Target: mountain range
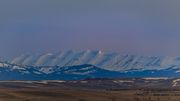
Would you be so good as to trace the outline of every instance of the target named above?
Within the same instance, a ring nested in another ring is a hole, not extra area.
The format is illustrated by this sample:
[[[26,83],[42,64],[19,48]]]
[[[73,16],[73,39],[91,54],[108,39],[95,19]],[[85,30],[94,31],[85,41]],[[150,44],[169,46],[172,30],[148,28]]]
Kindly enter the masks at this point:
[[[171,78],[180,77],[180,72],[178,68],[171,67],[171,68],[160,70],[147,70],[139,71],[135,70],[123,72],[111,71],[99,68],[95,66],[86,64],[85,65],[71,66],[64,67],[54,66],[41,66],[37,67],[31,66],[25,66],[12,64],[4,63],[0,63],[0,80],[75,80],[90,79],[94,79],[98,78],[103,79],[124,78],[135,78],[154,77],[167,77]]]
[[[128,54],[122,54],[110,52],[96,51],[89,50],[85,51],[75,51],[69,50],[71,51],[63,51],[55,54],[51,53],[43,54],[24,54],[17,57],[16,57],[9,62],[12,64],[24,65],[33,66],[58,66],[62,67],[67,66],[71,66],[87,64],[93,65],[100,68],[112,71],[118,71],[123,72],[121,71],[138,70],[157,70],[166,69],[175,65],[178,69],[180,65],[180,57],[177,57],[149,56],[132,55]]]
[[[120,73],[118,72],[101,69],[92,65],[84,64],[85,65],[71,66],[64,67],[54,66],[41,66],[37,67],[31,66],[25,66],[12,64],[6,63],[0,63],[0,80],[76,80],[90,78],[111,78],[118,77]]]
[[[180,77],[180,58],[174,57],[157,57],[149,56],[127,55],[123,55],[116,53],[110,53],[99,51],[93,51],[87,50],[89,51],[68,51],[60,52],[56,54],[49,53],[40,55],[36,54],[37,55],[22,55],[15,58],[8,62],[0,62],[0,80],[77,80],[91,78],[89,79],[100,78],[104,78],[108,79],[117,78],[133,78],[156,77],[167,77],[171,78]]]

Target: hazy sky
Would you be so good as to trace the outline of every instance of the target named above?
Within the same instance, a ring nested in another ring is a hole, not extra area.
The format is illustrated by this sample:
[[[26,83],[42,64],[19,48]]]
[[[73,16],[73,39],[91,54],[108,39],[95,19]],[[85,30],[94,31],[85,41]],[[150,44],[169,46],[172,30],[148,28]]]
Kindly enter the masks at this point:
[[[160,55],[176,55],[180,56],[180,0],[0,0],[0,57],[8,58],[19,54],[28,52],[33,53],[40,52],[56,52],[60,50],[69,50],[67,49],[84,50],[88,49],[121,52],[126,52],[135,54]]]

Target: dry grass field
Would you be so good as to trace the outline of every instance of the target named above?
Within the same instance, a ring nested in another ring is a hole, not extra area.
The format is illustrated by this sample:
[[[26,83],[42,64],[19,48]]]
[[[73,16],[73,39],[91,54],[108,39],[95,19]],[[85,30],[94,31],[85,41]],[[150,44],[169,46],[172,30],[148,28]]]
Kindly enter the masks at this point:
[[[84,81],[65,81],[67,82],[61,81],[47,81],[49,82],[41,81],[1,81],[0,84],[0,101],[180,101],[180,89],[179,84],[177,81],[175,88],[170,85],[167,84],[172,84],[171,81],[156,82],[150,83],[148,82],[149,85],[146,84],[147,80],[143,82],[138,80],[135,80],[132,84],[128,82],[129,83],[112,83],[111,80],[105,81],[107,80],[92,80],[94,81],[89,80],[88,83]],[[138,86],[131,86],[129,85],[134,85],[135,84]]]
[[[57,89],[51,88],[47,88],[47,89],[35,87],[36,88],[18,88],[20,89],[13,88],[7,89],[9,88],[1,88],[0,91],[0,101],[180,101],[180,92],[176,91],[148,91],[134,90],[130,90],[112,91],[105,91],[79,90],[61,89],[55,88]]]
[[[120,91],[116,92],[98,91],[90,91],[76,90],[72,90],[54,89],[50,89],[46,90],[40,89],[1,89],[0,92],[0,101],[133,101],[134,97],[133,96],[133,91]]]

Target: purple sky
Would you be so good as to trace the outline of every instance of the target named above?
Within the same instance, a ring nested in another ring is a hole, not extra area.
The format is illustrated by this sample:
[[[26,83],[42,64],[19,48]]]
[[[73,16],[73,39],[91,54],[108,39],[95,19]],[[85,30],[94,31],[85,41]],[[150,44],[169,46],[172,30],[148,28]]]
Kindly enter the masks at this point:
[[[88,49],[109,51],[120,52],[125,52],[134,54],[157,55],[180,56],[180,0],[1,0],[0,3],[0,57],[7,58],[18,55],[22,53],[32,53],[57,52],[61,50],[66,50],[70,49],[79,50],[84,50]]]

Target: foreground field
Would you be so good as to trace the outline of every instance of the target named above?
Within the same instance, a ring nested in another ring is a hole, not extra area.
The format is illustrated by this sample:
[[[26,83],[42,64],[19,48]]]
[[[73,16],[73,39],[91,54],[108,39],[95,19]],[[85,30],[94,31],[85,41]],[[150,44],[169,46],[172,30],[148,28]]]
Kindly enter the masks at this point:
[[[107,79],[109,80],[98,79],[92,80],[72,81],[0,81],[0,101],[180,101],[180,94],[179,83],[180,79],[157,79],[147,78],[145,79],[121,79],[113,80]]]
[[[133,97],[133,93],[131,91],[115,92],[108,92],[86,91],[72,90],[50,89],[46,90],[38,89],[22,89],[18,90],[2,89],[0,91],[0,100],[3,101],[126,101],[133,101]],[[132,97],[126,97],[128,96],[132,96]]]
[[[78,90],[58,89],[49,89],[51,88],[44,89],[40,88],[28,89],[29,88],[23,89],[13,89],[1,88],[0,93],[0,101],[179,101],[180,99],[180,92],[178,91],[151,91],[131,90],[112,91],[96,91]]]

